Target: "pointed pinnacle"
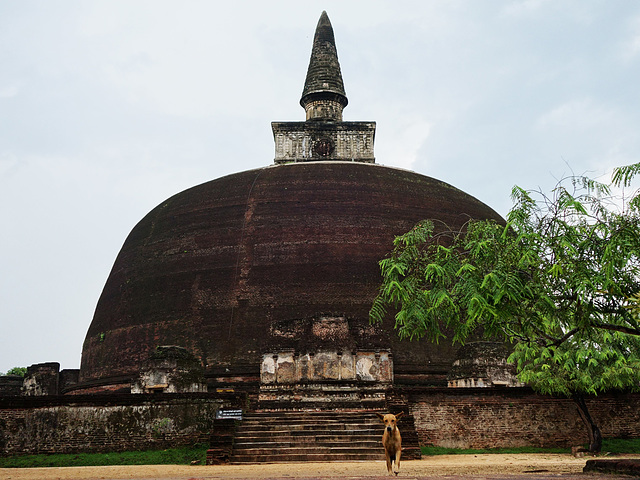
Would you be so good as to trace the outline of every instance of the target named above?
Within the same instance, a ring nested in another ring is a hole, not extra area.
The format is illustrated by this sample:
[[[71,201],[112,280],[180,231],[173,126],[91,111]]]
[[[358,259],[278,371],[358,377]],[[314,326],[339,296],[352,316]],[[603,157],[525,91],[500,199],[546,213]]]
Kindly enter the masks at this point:
[[[307,102],[315,98],[322,98],[333,97],[345,107],[348,102],[345,92],[338,58],[333,29],[327,13],[323,10],[316,28],[310,61],[300,104],[304,107]]]

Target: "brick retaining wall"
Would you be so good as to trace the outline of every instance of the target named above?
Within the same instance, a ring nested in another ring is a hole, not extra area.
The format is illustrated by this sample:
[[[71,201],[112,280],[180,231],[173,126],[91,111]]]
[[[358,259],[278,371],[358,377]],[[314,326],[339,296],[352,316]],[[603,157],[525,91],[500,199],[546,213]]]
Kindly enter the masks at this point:
[[[237,406],[240,400],[235,397],[223,398],[204,395],[131,395],[28,397],[0,398],[0,454],[60,453],[99,452],[154,449],[182,446],[208,440],[217,410],[222,407]]]
[[[248,408],[247,394],[229,393],[144,395],[118,394],[27,397],[0,397],[0,454],[102,452],[161,448],[191,444],[207,439],[214,430],[214,419],[219,408]],[[485,448],[531,446],[546,447],[557,446],[566,447],[586,443],[587,435],[574,403],[569,399],[537,395],[527,388],[483,389],[425,388],[395,387],[394,395],[404,398],[415,421],[416,430],[421,444],[462,448]],[[592,415],[601,428],[604,437],[640,438],[640,394],[606,394],[587,400]]]
[[[494,390],[481,388],[467,389],[401,389],[401,394],[406,397],[415,420],[416,428],[421,444],[455,448],[489,448],[531,446],[540,447],[568,447],[588,442],[587,431],[579,416],[575,403],[570,399],[538,395],[527,388],[509,388]],[[603,437],[640,438],[640,394],[618,394],[612,393],[588,398],[587,402],[592,416],[601,429]]]

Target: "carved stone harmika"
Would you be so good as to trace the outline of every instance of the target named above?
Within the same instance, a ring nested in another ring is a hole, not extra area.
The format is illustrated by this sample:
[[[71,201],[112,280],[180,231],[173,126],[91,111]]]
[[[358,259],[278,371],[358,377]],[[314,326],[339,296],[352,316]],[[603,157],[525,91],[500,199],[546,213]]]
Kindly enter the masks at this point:
[[[355,161],[365,163],[375,163],[374,148],[375,122],[344,122],[329,124],[322,124],[321,130],[319,124],[310,122],[272,122],[275,145],[275,164],[293,162],[320,161],[326,160],[347,161]]]

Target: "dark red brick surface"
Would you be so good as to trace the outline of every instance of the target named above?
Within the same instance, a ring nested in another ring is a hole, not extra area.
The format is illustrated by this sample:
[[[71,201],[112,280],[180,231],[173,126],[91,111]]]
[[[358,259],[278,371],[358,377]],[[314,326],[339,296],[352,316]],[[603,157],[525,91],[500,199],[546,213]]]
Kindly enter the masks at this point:
[[[300,348],[299,339],[271,336],[269,327],[275,322],[310,319],[322,314],[346,315],[355,348],[393,348],[396,376],[409,375],[415,381],[431,375],[442,380],[454,357],[455,349],[446,343],[404,342],[401,348],[390,323],[379,329],[368,325],[368,312],[380,282],[378,261],[389,253],[395,236],[405,232],[422,219],[435,218],[457,228],[471,217],[501,219],[492,209],[458,189],[437,180],[408,171],[369,164],[337,162],[317,162],[274,166],[230,175],[184,191],[163,202],[138,223],[124,243],[106,283],[84,343],[80,383],[135,373],[156,345],[178,345],[188,349],[205,362],[209,372],[222,372],[231,379],[242,379],[248,370],[257,375],[262,353],[285,348]]]

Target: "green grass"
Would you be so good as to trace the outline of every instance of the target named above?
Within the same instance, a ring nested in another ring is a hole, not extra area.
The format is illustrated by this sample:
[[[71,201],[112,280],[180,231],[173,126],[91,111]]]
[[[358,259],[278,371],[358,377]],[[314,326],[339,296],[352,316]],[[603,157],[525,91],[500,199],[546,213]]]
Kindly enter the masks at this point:
[[[570,453],[571,449],[561,448],[543,448],[529,447],[507,448],[481,449],[460,449],[431,446],[423,446],[421,449],[423,455],[454,455],[458,454],[462,455],[467,454],[517,454],[540,453]]]
[[[606,452],[618,454],[622,454],[624,453],[629,454],[633,453],[638,455],[640,452],[640,439],[603,439],[603,445],[602,452]]]
[[[118,465],[148,465],[171,464],[189,464],[193,461],[198,460],[205,464],[207,446],[197,446],[160,450],[102,453],[60,454],[50,454],[26,455],[6,457],[0,457],[0,468],[19,468],[52,467],[95,466]]]
[[[508,448],[484,449],[458,449],[430,446],[420,448],[423,455],[443,455],[466,454],[515,454],[538,453],[569,453],[572,451],[568,448],[540,448],[530,447]],[[623,454],[636,454],[640,453],[640,439],[604,439],[603,444],[602,453]]]

